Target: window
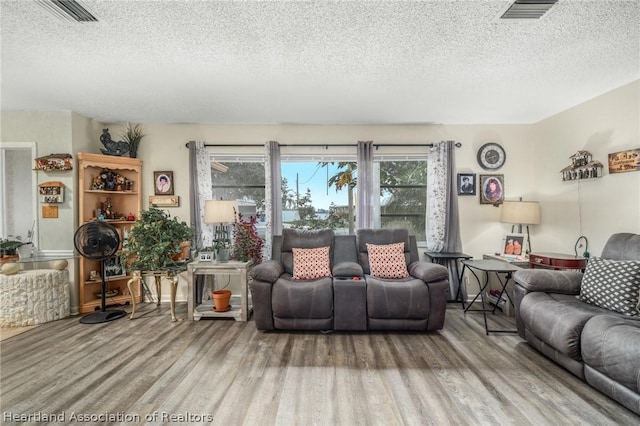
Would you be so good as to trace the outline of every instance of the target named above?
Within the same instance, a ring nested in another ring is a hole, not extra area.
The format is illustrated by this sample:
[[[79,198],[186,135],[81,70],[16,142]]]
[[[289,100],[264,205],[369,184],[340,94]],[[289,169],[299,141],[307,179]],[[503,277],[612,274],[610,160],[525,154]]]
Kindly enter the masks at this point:
[[[332,228],[338,234],[355,233],[356,195],[358,172],[355,155],[327,155],[320,158],[299,155],[282,157],[282,194],[283,226],[309,229]],[[373,209],[374,227],[387,228],[405,228],[420,241],[425,241],[426,183],[426,154],[408,153],[403,155],[385,154],[374,159],[374,184],[373,193],[381,195],[373,200]]]
[[[416,156],[414,160],[393,160],[386,157],[380,160],[375,160],[374,165],[375,181],[379,187],[374,188],[374,193],[379,193],[380,197],[374,201],[374,223],[376,227],[385,228],[407,228],[410,234],[415,235],[418,241],[425,241],[426,187],[427,161]]]
[[[212,155],[211,160],[211,170],[213,199],[237,200],[239,211],[245,217],[258,215],[259,219],[257,230],[264,239],[265,230],[264,223],[265,217],[264,213],[265,203],[265,173],[264,160],[262,156],[238,156]]]
[[[287,228],[320,229],[329,228],[338,234],[344,234],[353,233],[355,212],[353,202],[355,191],[355,185],[344,185],[344,166],[348,160],[355,165],[355,157],[351,155],[338,155],[317,157],[296,155],[283,156],[281,167],[282,217],[283,227]],[[352,202],[348,203],[350,193]]]
[[[283,226],[307,229],[331,228],[338,234],[355,233],[356,195],[358,172],[354,147],[331,147],[333,154],[308,152],[321,149],[299,146],[283,148],[281,168],[282,216]],[[373,193],[380,195],[373,200],[373,227],[386,228],[405,228],[420,241],[425,241],[426,183],[426,154],[413,152],[391,154],[379,153],[374,157],[373,178],[374,184]],[[262,155],[213,154],[211,158],[213,195],[215,199],[237,199],[242,215],[260,215],[261,224],[265,221],[265,176],[264,159]],[[264,227],[258,226],[259,231],[264,237]]]

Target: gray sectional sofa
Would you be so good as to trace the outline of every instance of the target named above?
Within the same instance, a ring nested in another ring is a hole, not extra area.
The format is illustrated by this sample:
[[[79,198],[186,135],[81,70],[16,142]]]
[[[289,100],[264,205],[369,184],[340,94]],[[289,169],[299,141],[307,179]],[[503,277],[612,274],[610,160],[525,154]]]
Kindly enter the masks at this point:
[[[598,262],[610,265],[618,271],[602,278],[607,284],[602,288],[602,303],[596,299],[597,304],[583,302],[577,295],[584,295],[585,277],[590,287],[598,277],[597,272],[590,271],[592,259],[585,272],[536,269],[523,269],[514,274],[515,316],[519,335],[535,348],[583,380],[634,412],[640,415],[640,314],[632,312],[620,313],[620,309],[613,310],[601,307],[610,303],[611,296],[622,291],[616,287],[618,282],[639,282],[638,265],[636,261],[640,261],[640,234],[620,233],[611,236],[605,246]],[[636,288],[635,293],[636,303],[639,296]]]
[[[419,260],[415,238],[409,235],[407,229],[366,229],[357,231],[357,235],[334,235],[332,230],[308,231],[285,229],[282,236],[274,236],[272,247],[272,258],[254,267],[251,271],[252,280],[250,284],[255,323],[259,330],[435,330],[443,328],[448,294],[448,270],[443,266]],[[399,253],[404,259],[408,274],[406,278],[378,278],[372,274],[367,244],[386,245],[404,242],[404,253]],[[330,275],[309,279],[294,279],[294,249],[315,249],[329,246]]]

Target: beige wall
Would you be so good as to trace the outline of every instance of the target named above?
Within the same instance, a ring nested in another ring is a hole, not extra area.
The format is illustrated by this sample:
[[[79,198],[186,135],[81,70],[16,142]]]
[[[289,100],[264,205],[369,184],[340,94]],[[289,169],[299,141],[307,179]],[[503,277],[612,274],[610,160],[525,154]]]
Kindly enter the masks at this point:
[[[486,142],[493,141],[501,143],[507,151],[507,162],[499,172],[505,175],[505,195],[507,199],[533,199],[535,192],[533,169],[531,159],[534,151],[531,145],[531,125],[471,125],[467,126],[431,125],[365,126],[342,126],[288,125],[256,126],[146,125],[147,137],[142,141],[139,156],[144,159],[144,181],[143,188],[145,207],[148,203],[148,195],[153,194],[153,170],[173,170],[176,194],[181,196],[181,207],[168,209],[171,213],[189,221],[188,198],[188,151],[184,145],[190,140],[202,140],[212,144],[261,144],[270,140],[276,140],[282,144],[351,144],[361,140],[370,140],[382,144],[400,144],[425,143],[443,140],[455,140],[463,144],[456,152],[457,170],[461,172],[487,173],[478,166],[476,159],[477,149]],[[478,197],[459,197],[461,216],[462,235],[465,251],[476,256],[499,250],[504,234],[511,228],[499,222],[500,209],[489,205],[480,205]],[[119,134],[121,126],[111,125],[112,134]]]
[[[101,125],[93,120],[69,111],[2,111],[1,142],[36,142],[38,157],[54,153],[70,153],[75,157],[76,153],[85,150]],[[37,219],[39,235],[35,245],[39,251],[49,256],[71,256],[74,250],[73,237],[77,224],[76,192],[77,188],[76,170],[60,172],[37,172],[37,184],[53,180],[62,182],[65,186],[65,201],[58,206],[58,218],[42,218],[40,202],[38,204]],[[70,258],[71,284],[71,313],[78,313],[77,274],[77,269],[74,261]],[[25,193],[24,197],[31,197],[32,193]],[[38,188],[32,188],[35,192]]]
[[[143,124],[148,136],[143,139],[137,156],[143,160],[143,206],[148,207],[148,196],[153,194],[153,170],[170,170],[174,172],[175,193],[181,197],[181,207],[167,209],[171,214],[189,222],[189,200],[188,151],[184,145],[190,140],[200,140],[215,144],[261,144],[274,139],[283,144],[337,144],[354,143],[359,140],[372,140],[379,144],[422,143],[453,139],[463,144],[456,152],[457,172],[485,173],[476,162],[476,150],[486,142],[499,142],[506,148],[507,164],[498,172],[505,175],[505,199],[539,200],[542,208],[542,224],[531,228],[533,250],[572,253],[576,239],[581,235],[589,237],[591,254],[599,254],[606,239],[613,232],[640,232],[640,172],[608,175],[606,167],[607,153],[640,147],[640,81],[636,81],[535,124],[516,125],[416,125],[378,126],[250,125],[173,125]],[[2,142],[37,141],[39,156],[55,152],[100,152],[99,136],[102,128],[108,127],[112,136],[118,140],[123,124],[103,124],[70,112],[20,112],[2,112]],[[464,251],[475,257],[501,250],[503,236],[510,231],[510,226],[499,222],[500,208],[480,204],[477,197],[458,197]],[[77,224],[73,193],[66,203],[59,220],[40,220],[42,247],[72,249],[72,235]],[[563,183],[559,171],[569,164],[569,157],[579,150],[588,150],[605,165],[604,178]],[[73,188],[75,176],[71,174],[58,179]],[[185,289],[180,288],[178,298],[186,298]]]
[[[537,195],[542,205],[542,224],[535,227],[535,244],[539,249],[569,253],[573,252],[576,239],[584,234],[589,240],[589,250],[592,255],[599,255],[607,239],[612,233],[621,232],[640,233],[640,172],[608,174],[608,154],[629,149],[640,148],[640,80],[631,83],[535,124],[532,142]],[[587,150],[604,165],[602,178],[563,182],[559,171],[571,163],[569,157],[579,150]]]

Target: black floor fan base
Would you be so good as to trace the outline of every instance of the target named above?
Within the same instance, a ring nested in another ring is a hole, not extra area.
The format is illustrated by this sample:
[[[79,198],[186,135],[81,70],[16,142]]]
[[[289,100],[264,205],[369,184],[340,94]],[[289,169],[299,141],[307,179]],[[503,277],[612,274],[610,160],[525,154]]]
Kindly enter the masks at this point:
[[[126,312],[119,310],[112,311],[100,311],[88,314],[80,318],[79,322],[86,324],[94,324],[107,322],[119,319],[126,316]]]

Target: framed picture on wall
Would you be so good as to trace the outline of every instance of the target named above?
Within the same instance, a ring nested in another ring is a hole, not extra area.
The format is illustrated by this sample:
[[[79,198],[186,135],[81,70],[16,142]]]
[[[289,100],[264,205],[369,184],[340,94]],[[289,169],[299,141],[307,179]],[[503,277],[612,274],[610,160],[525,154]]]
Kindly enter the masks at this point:
[[[174,188],[173,171],[154,171],[154,191],[155,195],[174,195]]]
[[[472,173],[458,173],[457,176],[457,195],[476,195],[476,174]]]
[[[501,174],[497,175],[480,175],[480,204],[487,204],[498,205],[503,203],[504,199],[504,176]]]

